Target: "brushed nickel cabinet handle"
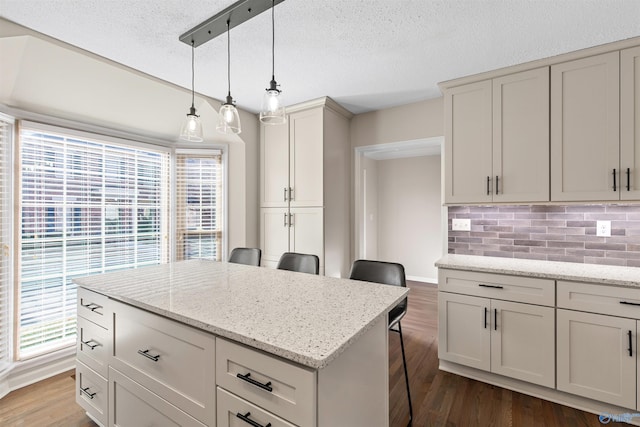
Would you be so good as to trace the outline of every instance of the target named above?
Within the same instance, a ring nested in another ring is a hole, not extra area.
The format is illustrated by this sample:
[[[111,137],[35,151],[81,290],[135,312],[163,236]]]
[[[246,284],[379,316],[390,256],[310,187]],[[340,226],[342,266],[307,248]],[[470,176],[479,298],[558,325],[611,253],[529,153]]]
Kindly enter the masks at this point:
[[[146,350],[138,350],[138,354],[139,354],[155,362],[159,361],[160,355],[151,355],[149,352],[151,351],[148,349]]]

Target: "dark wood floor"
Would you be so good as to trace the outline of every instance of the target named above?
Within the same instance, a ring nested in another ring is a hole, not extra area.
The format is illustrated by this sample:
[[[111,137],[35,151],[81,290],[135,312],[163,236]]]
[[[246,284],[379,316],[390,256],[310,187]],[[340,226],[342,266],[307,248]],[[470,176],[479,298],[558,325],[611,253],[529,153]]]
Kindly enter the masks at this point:
[[[437,346],[437,290],[435,286],[411,282],[408,313],[402,322],[412,394],[415,427],[440,426],[572,426],[601,426],[597,415],[587,413],[444,372],[438,371]],[[75,427],[96,426],[74,401],[74,380],[71,371],[11,393],[0,401],[0,427],[39,427],[46,426]],[[405,427],[408,421],[408,409],[398,333],[390,333],[390,427]]]

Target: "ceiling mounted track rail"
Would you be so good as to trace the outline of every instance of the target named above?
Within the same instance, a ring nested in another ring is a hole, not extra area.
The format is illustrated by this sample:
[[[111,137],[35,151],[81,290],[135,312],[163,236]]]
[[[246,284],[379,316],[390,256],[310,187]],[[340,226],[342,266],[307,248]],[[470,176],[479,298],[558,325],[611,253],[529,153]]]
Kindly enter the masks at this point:
[[[227,22],[229,19],[229,30],[245,22],[276,5],[283,2],[285,0],[240,0],[221,11],[215,15],[194,27],[180,36],[179,40],[189,45],[197,47],[222,34],[227,33]]]

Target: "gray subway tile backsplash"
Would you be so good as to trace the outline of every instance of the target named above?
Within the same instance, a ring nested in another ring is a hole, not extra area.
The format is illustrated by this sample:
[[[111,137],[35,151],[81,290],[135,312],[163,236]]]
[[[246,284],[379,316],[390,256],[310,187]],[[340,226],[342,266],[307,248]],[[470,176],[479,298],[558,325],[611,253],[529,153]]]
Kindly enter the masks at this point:
[[[461,254],[598,264],[640,267],[640,205],[576,205],[562,206],[558,205],[546,206],[542,205],[526,206],[453,206],[448,208],[449,217],[448,252],[452,254]],[[471,222],[471,231],[451,231],[451,222],[452,218],[468,218]],[[596,237],[596,224],[598,220],[611,220],[611,237]]]

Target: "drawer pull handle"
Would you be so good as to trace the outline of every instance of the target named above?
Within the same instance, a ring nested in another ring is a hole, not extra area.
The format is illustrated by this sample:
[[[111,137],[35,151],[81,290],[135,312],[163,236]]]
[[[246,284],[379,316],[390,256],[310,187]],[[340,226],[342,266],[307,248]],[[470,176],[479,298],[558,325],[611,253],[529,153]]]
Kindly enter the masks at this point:
[[[621,304],[636,306],[640,306],[640,303],[637,303],[625,301],[620,301],[620,305]]]
[[[250,373],[243,375],[239,373],[235,376],[238,378],[267,391],[272,392],[273,390],[271,386],[272,383],[270,381],[265,384],[259,382],[250,377]]]
[[[138,350],[138,354],[139,354],[143,356],[156,362],[159,360],[160,356],[161,355],[153,355],[149,354],[149,349],[145,350]]]
[[[628,332],[628,342],[629,346],[628,348],[629,356],[631,357],[633,356],[632,347],[632,332],[630,329]]]
[[[240,418],[240,419],[254,427],[271,427],[272,425],[273,424],[269,423],[265,426],[264,426],[249,418],[250,414],[250,411],[245,414],[237,413],[235,417]]]
[[[85,341],[81,341],[81,343],[85,345],[91,349],[92,350],[97,347],[102,345],[100,343],[92,339]]]
[[[503,289],[503,286],[495,285],[482,284],[478,284],[478,286],[487,288],[502,289]]]
[[[80,391],[90,399],[94,399],[94,397],[96,394],[96,392],[91,393],[89,392],[90,388],[91,387],[88,387],[84,388],[80,388]]]
[[[81,302],[81,306],[86,308],[90,310],[90,311],[94,311],[100,308],[102,308],[103,307],[95,303],[91,303],[85,304]]]

